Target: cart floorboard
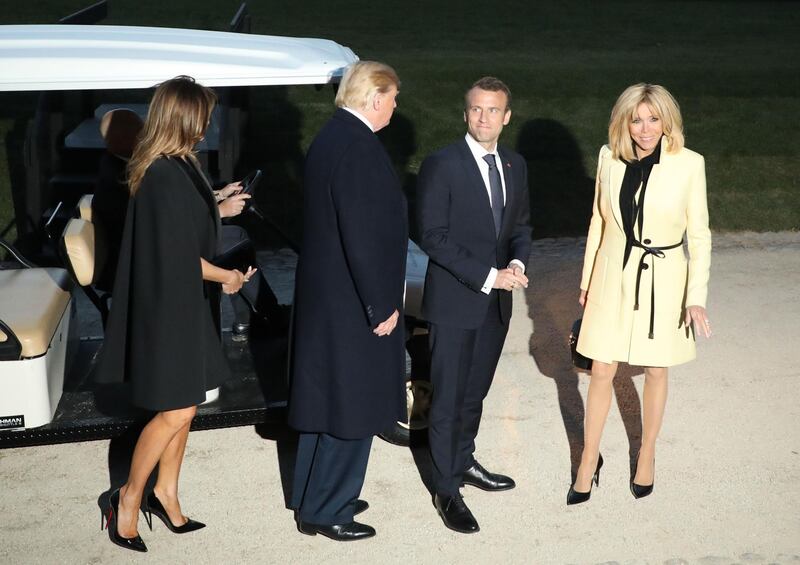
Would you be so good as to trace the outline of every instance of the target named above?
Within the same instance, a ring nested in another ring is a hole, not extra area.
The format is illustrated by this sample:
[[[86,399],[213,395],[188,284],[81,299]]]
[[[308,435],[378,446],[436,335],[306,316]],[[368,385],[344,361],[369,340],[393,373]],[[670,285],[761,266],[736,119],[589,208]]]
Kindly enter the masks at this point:
[[[65,377],[63,394],[51,423],[31,429],[0,431],[0,448],[6,448],[109,439],[121,436],[135,426],[142,426],[153,414],[130,406],[126,385],[94,385],[91,375],[103,340],[99,338],[84,338],[78,342],[72,363]],[[231,369],[232,377],[221,386],[218,400],[199,406],[191,429],[196,430],[251,425],[267,421],[270,409],[285,407],[288,393],[286,365],[287,339],[285,335],[251,335],[250,340],[242,343],[232,341],[230,332],[223,332],[223,347]]]

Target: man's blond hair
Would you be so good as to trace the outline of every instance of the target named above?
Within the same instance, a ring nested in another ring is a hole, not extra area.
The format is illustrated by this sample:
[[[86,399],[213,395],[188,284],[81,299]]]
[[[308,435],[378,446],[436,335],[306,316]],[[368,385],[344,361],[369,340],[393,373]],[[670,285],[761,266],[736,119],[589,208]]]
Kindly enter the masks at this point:
[[[377,94],[389,92],[394,85],[399,91],[400,83],[398,75],[390,66],[376,61],[360,61],[348,66],[339,86],[335,101],[337,107],[346,107],[356,110],[364,110],[371,106]]]

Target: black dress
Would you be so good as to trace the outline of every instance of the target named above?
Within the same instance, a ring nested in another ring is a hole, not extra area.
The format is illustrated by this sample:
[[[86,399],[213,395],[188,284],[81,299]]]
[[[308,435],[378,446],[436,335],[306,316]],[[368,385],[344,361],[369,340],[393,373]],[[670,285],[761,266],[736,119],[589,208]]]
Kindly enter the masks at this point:
[[[216,252],[220,223],[216,204],[209,186],[194,167],[180,159],[161,157],[150,165],[135,196],[131,200],[126,219],[105,342],[98,366],[96,380],[102,383],[131,382],[133,405],[149,410],[160,411],[189,407],[204,402],[206,391],[214,388],[230,376],[214,321],[214,312],[219,309],[220,284],[203,281],[200,259],[212,260]]]

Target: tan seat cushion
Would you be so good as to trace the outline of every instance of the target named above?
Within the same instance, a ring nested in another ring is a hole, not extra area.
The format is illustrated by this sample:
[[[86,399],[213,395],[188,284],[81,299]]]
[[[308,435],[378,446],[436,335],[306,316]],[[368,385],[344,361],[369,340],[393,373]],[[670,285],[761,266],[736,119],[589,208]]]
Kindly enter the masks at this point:
[[[71,219],[65,228],[63,236],[64,246],[76,279],[81,286],[88,286],[93,282],[95,269],[95,232],[93,224],[83,219]]]
[[[77,207],[78,217],[89,222],[93,221],[91,204],[92,206],[93,194],[84,194],[78,202]]]
[[[22,357],[37,357],[46,353],[50,342],[63,315],[70,301],[70,287],[69,278],[65,269],[51,268],[35,268],[31,269],[0,270],[0,318],[14,333],[22,344]],[[8,336],[2,335],[0,341],[5,341]]]

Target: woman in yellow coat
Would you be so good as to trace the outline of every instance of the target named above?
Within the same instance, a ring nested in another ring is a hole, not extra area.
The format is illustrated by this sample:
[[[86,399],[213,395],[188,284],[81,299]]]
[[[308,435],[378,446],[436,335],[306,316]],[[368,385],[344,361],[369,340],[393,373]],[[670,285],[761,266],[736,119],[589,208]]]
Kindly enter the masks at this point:
[[[600,149],[592,218],[588,233],[579,302],[585,308],[577,351],[594,361],[587,398],[583,452],[576,478],[568,494],[567,504],[586,502],[603,462],[598,448],[611,401],[613,380],[619,362],[645,366],[642,441],[630,487],[635,499],[649,495],[653,490],[656,440],[662,423],[667,394],[668,367],[689,361],[695,357],[695,332],[711,337],[710,325],[705,308],[710,265],[711,237],[708,225],[704,157],[684,147],[682,120],[677,102],[666,89],[658,85],[638,84],[625,89],[613,107],[609,127],[609,144]]]

